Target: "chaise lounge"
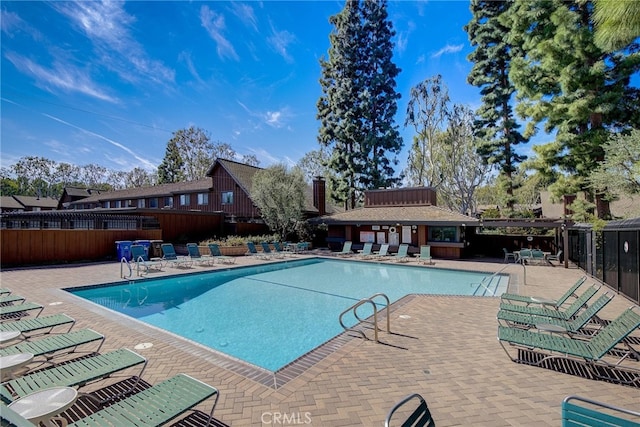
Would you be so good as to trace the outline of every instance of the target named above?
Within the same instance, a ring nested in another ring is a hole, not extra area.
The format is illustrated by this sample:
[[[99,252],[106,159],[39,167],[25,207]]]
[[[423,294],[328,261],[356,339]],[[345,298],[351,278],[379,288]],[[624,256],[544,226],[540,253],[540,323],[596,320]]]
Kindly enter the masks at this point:
[[[527,305],[535,304],[536,305],[545,305],[557,309],[565,303],[571,296],[577,297],[576,292],[579,287],[587,281],[587,276],[582,276],[557,300],[540,297],[505,293],[501,295],[501,302],[509,302],[507,303],[518,302],[524,303]]]
[[[572,319],[587,302],[596,294],[600,287],[601,286],[595,284],[590,287],[582,294],[569,306],[565,309],[560,308],[556,309],[552,309],[543,307],[529,306],[504,303],[500,303],[500,310],[512,311],[520,313],[568,320]]]
[[[569,337],[550,333],[498,326],[498,340],[509,357],[515,362],[539,366],[550,360],[556,359],[571,360],[579,362],[584,362],[593,376],[615,382],[633,383],[640,382],[640,368],[623,365],[624,360],[633,358],[635,364],[640,358],[640,353],[624,339],[640,326],[640,307],[634,306],[626,310],[602,329],[598,331],[588,340]],[[534,351],[542,357],[536,358],[520,358],[521,350]],[[626,374],[631,375],[631,379],[626,380],[621,376],[607,373],[618,370],[624,370]],[[517,354],[513,356],[509,350],[515,350]],[[615,352],[608,353],[615,348]],[[609,369],[598,369],[604,367]]]

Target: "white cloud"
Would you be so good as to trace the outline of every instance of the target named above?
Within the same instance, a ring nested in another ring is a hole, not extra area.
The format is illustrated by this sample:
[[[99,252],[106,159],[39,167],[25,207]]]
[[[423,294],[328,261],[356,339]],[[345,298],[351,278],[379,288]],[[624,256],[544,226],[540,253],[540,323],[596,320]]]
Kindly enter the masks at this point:
[[[456,53],[462,50],[464,46],[463,44],[456,45],[452,45],[448,44],[435,53],[430,56],[433,58],[437,58],[443,55],[444,54]]]
[[[132,150],[126,146],[116,141],[99,134],[73,124],[51,115],[45,113],[41,113],[42,115],[60,123],[78,130],[89,135],[96,137],[103,140],[116,147],[122,150],[137,161],[139,165],[149,170],[154,170],[157,166],[151,162],[145,157],[140,156]]]
[[[272,23],[271,27],[272,35],[268,37],[267,41],[273,50],[283,57],[287,63],[292,63],[293,59],[288,52],[289,45],[296,41],[295,35],[285,30],[280,31],[276,30]]]
[[[258,25],[256,16],[253,8],[249,4],[245,3],[237,3],[233,2],[231,6],[232,12],[242,21],[244,25],[251,28],[257,32],[258,30]]]
[[[37,81],[39,85],[48,90],[52,90],[51,86],[71,92],[78,92],[105,101],[113,103],[117,103],[118,99],[110,95],[91,80],[88,72],[69,65],[69,64],[55,61],[52,68],[45,68],[27,58],[12,52],[8,52],[5,57],[14,64],[15,67],[23,73],[33,76]]]
[[[200,16],[201,24],[207,31],[211,37],[215,42],[217,46],[217,54],[222,60],[226,57],[235,60],[240,60],[233,46],[230,41],[226,39],[223,33],[226,27],[224,17],[222,14],[218,14],[211,10],[208,6],[205,5],[200,8]]]
[[[149,58],[141,44],[134,39],[129,28],[135,21],[134,17],[126,13],[123,2],[93,1],[83,2],[51,2],[52,7],[69,18],[83,31],[93,44],[101,65],[119,74],[121,78],[133,82],[145,81],[149,80],[161,84],[174,81],[175,71],[165,66],[162,62]]]

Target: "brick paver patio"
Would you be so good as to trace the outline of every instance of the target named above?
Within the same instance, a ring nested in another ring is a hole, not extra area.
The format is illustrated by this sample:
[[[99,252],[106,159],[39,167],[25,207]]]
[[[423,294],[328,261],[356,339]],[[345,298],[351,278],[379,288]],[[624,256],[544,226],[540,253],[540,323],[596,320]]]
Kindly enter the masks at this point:
[[[218,388],[222,394],[214,415],[222,423],[234,426],[285,425],[344,426],[382,426],[388,410],[405,395],[416,391],[425,397],[438,426],[521,426],[560,425],[560,403],[566,395],[575,394],[637,410],[640,406],[640,389],[512,363],[496,340],[499,298],[431,296],[411,296],[392,308],[391,319],[392,334],[380,333],[384,345],[354,337],[298,376],[275,388],[226,367],[224,361],[213,352],[180,338],[79,300],[60,289],[66,287],[119,281],[120,264],[115,263],[2,270],[0,274],[1,286],[46,306],[43,314],[65,313],[77,319],[77,328],[90,327],[108,336],[102,351],[151,343],[151,348],[135,350],[150,360],[142,379],[153,384],[183,371]],[[521,266],[513,265],[506,270],[514,275],[511,291],[549,297],[560,296],[583,272],[575,268],[531,266],[526,269],[526,285],[523,281]],[[436,261],[436,267],[496,272],[505,266],[501,262]],[[632,303],[619,294],[603,311],[602,317],[612,319]],[[166,267],[164,272],[150,274],[154,276],[181,273],[185,271]],[[239,257],[238,266],[258,262],[248,257]],[[211,402],[205,402],[197,408],[208,413]],[[195,272],[209,267],[194,267]]]

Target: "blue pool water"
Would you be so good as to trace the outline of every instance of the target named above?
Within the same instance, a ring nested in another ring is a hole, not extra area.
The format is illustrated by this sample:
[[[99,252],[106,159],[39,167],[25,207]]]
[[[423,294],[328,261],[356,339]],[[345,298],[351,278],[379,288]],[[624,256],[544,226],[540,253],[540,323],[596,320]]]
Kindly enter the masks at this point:
[[[408,294],[478,295],[490,296],[499,295],[507,289],[508,281],[507,276],[497,276],[489,283],[479,284],[490,274],[422,267],[325,259],[302,260],[136,281],[125,284],[114,284],[66,289],[73,294],[266,369],[275,371],[343,331],[338,320],[339,314],[360,300],[381,292],[386,294],[393,302]],[[362,318],[373,313],[371,308],[361,307],[357,314]],[[357,320],[353,316],[345,318],[347,325],[354,325]]]

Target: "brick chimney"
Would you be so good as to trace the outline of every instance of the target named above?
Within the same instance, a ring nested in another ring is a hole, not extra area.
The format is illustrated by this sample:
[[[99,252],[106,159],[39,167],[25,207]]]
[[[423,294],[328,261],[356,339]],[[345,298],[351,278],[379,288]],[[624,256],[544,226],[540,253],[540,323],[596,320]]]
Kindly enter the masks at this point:
[[[313,203],[314,207],[318,209],[319,215],[322,216],[326,214],[326,184],[324,178],[321,176],[317,176],[313,181]]]

